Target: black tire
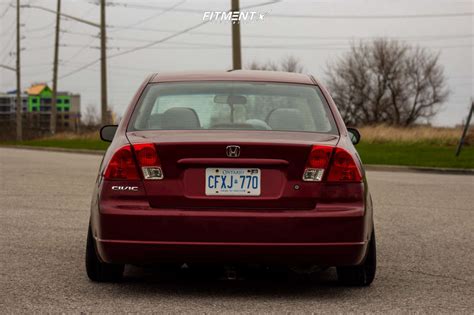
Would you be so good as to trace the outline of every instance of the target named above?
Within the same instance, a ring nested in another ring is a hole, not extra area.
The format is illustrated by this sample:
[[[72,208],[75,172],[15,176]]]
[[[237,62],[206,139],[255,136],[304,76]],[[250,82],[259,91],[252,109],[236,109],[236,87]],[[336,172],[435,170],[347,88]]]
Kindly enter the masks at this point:
[[[375,277],[376,271],[376,242],[374,229],[373,229],[366,256],[364,261],[361,265],[353,266],[345,266],[337,267],[337,273],[338,279],[342,284],[350,286],[369,286],[373,281]]]
[[[101,262],[97,254],[90,226],[89,226],[87,238],[86,253],[86,258],[85,258],[87,274],[90,280],[97,282],[116,282],[122,279],[124,269],[124,265],[118,264],[112,264]]]

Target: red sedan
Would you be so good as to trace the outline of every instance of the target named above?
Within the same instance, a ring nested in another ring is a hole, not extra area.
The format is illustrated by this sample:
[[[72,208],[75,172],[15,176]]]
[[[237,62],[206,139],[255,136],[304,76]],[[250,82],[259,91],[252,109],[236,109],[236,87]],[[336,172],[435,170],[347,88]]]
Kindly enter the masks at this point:
[[[328,91],[311,75],[262,71],[230,71],[172,74],[156,74],[149,76],[137,91],[119,126],[104,126],[101,131],[102,140],[112,141],[101,164],[93,195],[86,253],[86,265],[89,278],[95,281],[116,281],[122,277],[125,264],[194,263],[222,263],[283,264],[291,266],[308,265],[323,267],[336,266],[338,278],[343,284],[363,286],[368,285],[374,280],[376,265],[376,251],[372,204],[364,170],[354,146],[361,138],[357,130],[346,127]]]

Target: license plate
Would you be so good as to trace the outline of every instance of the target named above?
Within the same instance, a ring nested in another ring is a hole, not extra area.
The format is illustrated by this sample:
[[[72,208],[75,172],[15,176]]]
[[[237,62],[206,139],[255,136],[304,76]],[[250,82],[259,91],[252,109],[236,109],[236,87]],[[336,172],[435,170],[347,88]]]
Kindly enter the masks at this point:
[[[259,196],[261,189],[261,173],[260,169],[254,168],[206,168],[205,195],[240,196]]]

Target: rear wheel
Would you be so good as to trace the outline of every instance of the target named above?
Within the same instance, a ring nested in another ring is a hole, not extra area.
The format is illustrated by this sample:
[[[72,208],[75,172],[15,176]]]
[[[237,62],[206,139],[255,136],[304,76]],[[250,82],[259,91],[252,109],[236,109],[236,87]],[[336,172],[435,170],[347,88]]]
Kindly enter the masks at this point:
[[[374,229],[373,229],[366,256],[364,261],[361,265],[355,266],[345,266],[337,267],[337,273],[338,279],[342,284],[352,286],[369,286],[373,281],[375,277],[376,271],[376,242]]]
[[[87,239],[86,252],[86,266],[87,274],[90,280],[98,282],[115,282],[121,280],[123,273],[124,269],[124,265],[118,264],[112,264],[101,262],[97,254],[90,226],[89,226]]]

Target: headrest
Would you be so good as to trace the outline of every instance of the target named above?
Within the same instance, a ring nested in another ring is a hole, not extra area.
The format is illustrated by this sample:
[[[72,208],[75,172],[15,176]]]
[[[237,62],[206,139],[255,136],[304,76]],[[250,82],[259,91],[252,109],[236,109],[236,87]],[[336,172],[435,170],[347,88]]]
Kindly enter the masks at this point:
[[[291,108],[278,108],[270,112],[267,119],[268,125],[274,130],[285,130],[300,131],[304,130],[304,117],[300,110]]]
[[[160,124],[161,129],[170,129],[174,130],[187,129],[199,129],[201,128],[199,119],[197,114],[194,109],[190,108],[182,107],[174,107],[176,108],[171,108],[165,111],[160,119]]]

